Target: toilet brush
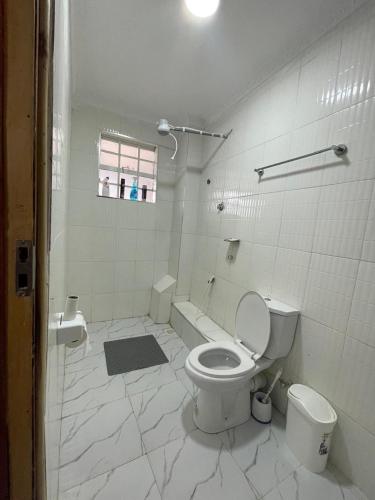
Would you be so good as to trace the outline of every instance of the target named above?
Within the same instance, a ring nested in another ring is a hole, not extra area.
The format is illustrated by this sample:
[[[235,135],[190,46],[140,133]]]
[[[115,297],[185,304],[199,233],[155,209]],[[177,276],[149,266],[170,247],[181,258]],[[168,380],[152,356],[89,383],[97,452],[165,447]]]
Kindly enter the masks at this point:
[[[270,386],[262,401],[262,403],[266,404],[268,401],[268,399],[276,383],[279,379],[282,373],[282,369],[279,369],[276,374],[275,377]]]

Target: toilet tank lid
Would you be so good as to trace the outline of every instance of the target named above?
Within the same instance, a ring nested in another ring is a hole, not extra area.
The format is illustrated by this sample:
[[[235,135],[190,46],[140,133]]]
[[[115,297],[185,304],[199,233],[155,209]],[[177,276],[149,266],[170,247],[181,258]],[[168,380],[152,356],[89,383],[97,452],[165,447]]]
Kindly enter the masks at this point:
[[[320,394],[308,386],[301,384],[293,384],[288,390],[288,400],[292,403],[311,421],[315,423],[330,424],[337,422],[337,416],[335,411],[328,401]]]
[[[298,316],[299,312],[299,311],[291,306],[288,305],[277,300],[269,298],[270,297],[264,297],[264,299],[270,311],[270,312],[284,316]]]

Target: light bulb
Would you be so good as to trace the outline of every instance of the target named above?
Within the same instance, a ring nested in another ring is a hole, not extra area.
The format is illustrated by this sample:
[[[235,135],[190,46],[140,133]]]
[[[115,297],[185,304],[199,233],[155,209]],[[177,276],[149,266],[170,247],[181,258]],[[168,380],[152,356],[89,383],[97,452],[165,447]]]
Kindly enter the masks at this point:
[[[198,17],[208,17],[212,15],[217,11],[220,1],[221,0],[185,0],[185,3],[190,12],[194,15]]]

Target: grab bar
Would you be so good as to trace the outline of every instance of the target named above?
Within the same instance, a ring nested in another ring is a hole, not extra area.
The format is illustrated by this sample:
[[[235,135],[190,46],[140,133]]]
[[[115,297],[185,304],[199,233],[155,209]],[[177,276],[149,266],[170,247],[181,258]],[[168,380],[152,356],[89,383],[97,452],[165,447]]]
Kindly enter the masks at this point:
[[[254,171],[258,173],[260,179],[264,175],[264,170],[291,162],[302,159],[306,158],[326,152],[332,150],[338,157],[342,156],[346,154],[348,150],[347,146],[344,144],[337,145],[333,145],[323,149],[318,150],[314,152],[296,157],[265,166],[260,168],[254,169]]]

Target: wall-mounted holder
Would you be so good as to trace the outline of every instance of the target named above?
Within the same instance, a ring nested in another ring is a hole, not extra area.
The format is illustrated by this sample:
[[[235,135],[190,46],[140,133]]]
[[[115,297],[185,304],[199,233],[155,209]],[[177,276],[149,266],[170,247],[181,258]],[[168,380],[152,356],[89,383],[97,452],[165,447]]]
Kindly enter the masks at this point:
[[[236,238],[228,238],[224,239],[224,241],[229,243],[228,249],[226,257],[229,262],[233,262],[235,259],[238,251],[238,247],[240,242],[240,239]]]
[[[83,343],[87,338],[87,327],[85,319],[82,313],[78,310],[74,318],[70,320],[63,320],[64,314],[62,313],[58,313],[58,322],[56,334],[56,343],[59,345],[64,344],[70,347],[77,347]]]
[[[341,157],[347,154],[349,148],[344,144],[339,144],[337,145],[332,145],[328,147],[309,153],[278,162],[259,168],[253,169],[258,175],[260,180],[264,174],[264,171],[267,169],[282,165],[287,163],[296,161],[302,159],[321,154],[332,150],[337,157]]]

